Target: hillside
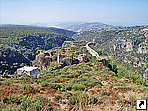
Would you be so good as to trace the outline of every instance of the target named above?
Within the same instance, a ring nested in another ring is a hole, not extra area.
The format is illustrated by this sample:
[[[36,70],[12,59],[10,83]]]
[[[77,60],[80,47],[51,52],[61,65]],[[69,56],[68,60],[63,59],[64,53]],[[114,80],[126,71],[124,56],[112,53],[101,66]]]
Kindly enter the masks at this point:
[[[99,28],[114,28],[115,26],[105,24],[97,22],[91,22],[89,23],[81,23],[77,25],[61,26],[61,27],[72,31],[79,32],[83,31],[94,28],[94,29]]]
[[[74,41],[71,46],[68,41],[61,47],[57,47],[44,52],[36,56],[36,60],[34,62],[36,63],[42,59],[43,60],[40,65],[45,65],[46,62],[46,69],[42,70],[42,74],[38,76],[28,76],[24,74],[21,76],[16,75],[9,76],[12,78],[0,77],[0,95],[1,99],[0,104],[0,109],[7,110],[30,110],[28,111],[35,110],[41,111],[44,110],[52,111],[59,110],[73,110],[77,111],[82,110],[106,111],[113,110],[120,110],[118,111],[128,110],[130,111],[136,108],[136,99],[148,98],[147,87],[140,85],[141,77],[133,72],[129,74],[123,75],[120,71],[126,71],[123,66],[121,70],[119,67],[121,65],[114,67],[118,69],[117,74],[109,68],[104,66],[102,61],[96,60],[97,59],[89,54],[85,47],[86,42],[82,41]],[[60,62],[58,59],[58,54],[62,59]],[[113,66],[112,59],[108,63]],[[44,59],[50,59],[49,63]],[[68,61],[72,61],[70,65]],[[84,56],[87,58],[80,59],[84,57]],[[101,53],[100,56],[104,56]],[[78,61],[75,59],[79,59]]]
[[[14,26],[12,27],[0,27],[0,67],[0,74],[2,74],[5,72],[6,74],[13,73],[15,72],[17,68],[25,64],[29,65],[30,63],[30,61],[34,60],[37,53],[35,52],[38,50],[47,50],[52,48],[55,47],[61,46],[64,41],[69,40],[74,40],[62,34],[60,34],[52,32],[48,32],[44,30],[45,28],[30,27],[22,26],[18,26],[14,27]],[[53,28],[47,31],[56,30],[58,30]]]
[[[113,58],[118,63],[123,65],[129,69],[142,75],[144,74],[144,78],[146,73],[147,75],[147,62],[148,64],[147,55],[147,50],[148,44],[147,39],[148,35],[147,30],[148,27],[146,26],[134,26],[136,27],[131,27],[115,28],[109,29],[111,28],[97,29],[92,29],[75,34],[73,37],[76,40],[80,40],[93,41],[94,38],[97,47],[102,48],[107,55]]]
[[[50,32],[62,34],[66,36],[70,37],[76,33],[74,32],[69,30],[63,29],[52,27],[39,27],[35,26],[23,25],[4,25],[4,24],[0,26],[1,29],[6,30],[4,29],[9,30],[7,29],[12,30],[14,29],[19,30],[28,30],[39,31]]]

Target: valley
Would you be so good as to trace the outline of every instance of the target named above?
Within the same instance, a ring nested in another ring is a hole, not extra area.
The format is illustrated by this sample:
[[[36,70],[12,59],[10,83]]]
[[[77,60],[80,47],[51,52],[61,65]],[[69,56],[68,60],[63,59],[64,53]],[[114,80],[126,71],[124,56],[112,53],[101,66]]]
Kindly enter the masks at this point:
[[[126,52],[126,55],[132,51],[136,50],[135,47],[146,42],[145,38],[146,33],[141,31],[141,35],[138,40],[132,48],[127,46],[122,46],[124,42],[119,46],[120,42],[118,41],[125,38],[120,36],[117,40],[117,31],[122,29],[114,29],[107,28],[103,29],[91,29],[90,32],[86,31],[77,33],[71,37],[68,37],[64,35],[53,32],[39,31],[34,29],[30,30],[26,29],[7,29],[1,28],[0,32],[1,32],[0,40],[1,46],[1,64],[0,89],[0,98],[1,96],[0,105],[1,103],[0,109],[5,110],[12,110],[21,111],[19,110],[27,111],[25,110],[33,111],[37,110],[54,111],[65,111],[65,110],[69,111],[88,110],[97,111],[120,110],[118,111],[127,110],[131,111],[136,108],[136,99],[148,99],[147,78],[144,78],[142,74],[132,70],[135,68],[128,68],[123,64],[120,63],[120,58],[115,58],[120,55]],[[28,64],[30,66],[38,67],[41,74],[34,76],[30,76],[24,73],[20,73],[16,72],[16,69]],[[133,41],[138,38],[133,37]],[[12,65],[11,69],[8,68]],[[144,30],[147,27],[143,27]],[[145,51],[142,52],[142,54],[146,52]],[[134,53],[133,56],[137,56]],[[141,50],[146,50],[144,48]],[[143,32],[145,35],[142,35]],[[99,32],[95,31],[99,30]],[[121,51],[122,53],[118,53]]]
[[[121,64],[128,69],[134,70],[133,71],[143,75],[147,74],[147,50],[148,52],[147,45],[147,39],[148,35],[147,30],[147,26],[136,26],[134,27],[129,27],[115,28],[95,29],[91,29],[87,31],[80,32],[74,35],[73,38],[76,40],[83,40],[92,42],[93,38],[95,40],[97,47],[103,49],[106,54],[110,57],[114,59],[117,63]]]

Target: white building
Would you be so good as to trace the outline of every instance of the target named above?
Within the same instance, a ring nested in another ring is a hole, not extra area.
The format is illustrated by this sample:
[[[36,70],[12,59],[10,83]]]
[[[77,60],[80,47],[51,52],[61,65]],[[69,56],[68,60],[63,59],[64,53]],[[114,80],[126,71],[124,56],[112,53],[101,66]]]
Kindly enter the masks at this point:
[[[17,73],[18,75],[25,74],[30,75],[28,76],[33,76],[41,74],[38,70],[38,67],[34,67],[30,66],[31,67],[27,66],[24,66],[24,67],[17,69]]]

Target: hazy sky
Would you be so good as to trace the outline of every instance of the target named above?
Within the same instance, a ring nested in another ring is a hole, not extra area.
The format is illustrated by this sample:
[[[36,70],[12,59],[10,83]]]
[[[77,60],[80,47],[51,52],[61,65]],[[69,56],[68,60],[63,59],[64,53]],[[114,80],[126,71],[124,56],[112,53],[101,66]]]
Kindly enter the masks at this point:
[[[74,21],[81,21],[96,22],[100,22],[115,25],[131,25],[144,24],[148,24],[148,0],[0,0],[0,24],[17,24],[38,23],[46,23],[53,22]]]

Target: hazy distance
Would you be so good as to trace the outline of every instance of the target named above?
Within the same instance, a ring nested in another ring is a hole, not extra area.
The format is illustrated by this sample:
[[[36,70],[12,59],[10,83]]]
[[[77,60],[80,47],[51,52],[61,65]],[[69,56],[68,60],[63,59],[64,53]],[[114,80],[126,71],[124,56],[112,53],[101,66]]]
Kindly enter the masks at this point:
[[[112,25],[120,25],[124,26],[139,25],[147,25],[148,23],[148,0],[0,0],[0,24],[39,24],[46,25],[50,24],[51,25],[55,25],[56,23],[71,22],[99,22]]]

